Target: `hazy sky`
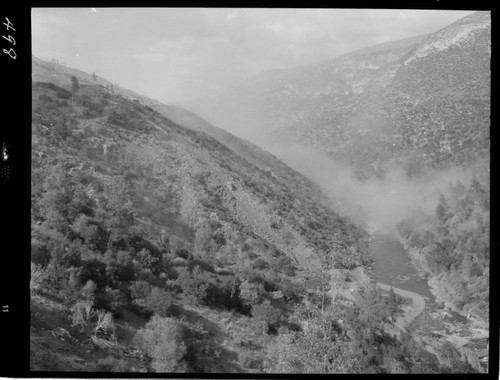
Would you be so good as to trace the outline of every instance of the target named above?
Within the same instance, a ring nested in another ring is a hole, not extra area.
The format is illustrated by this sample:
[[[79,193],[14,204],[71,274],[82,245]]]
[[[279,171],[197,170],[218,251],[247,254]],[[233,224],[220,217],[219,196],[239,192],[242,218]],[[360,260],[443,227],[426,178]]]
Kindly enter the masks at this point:
[[[129,8],[33,8],[32,13],[32,52],[39,58],[55,58],[72,67],[95,73],[121,86],[165,102],[182,100],[205,96],[266,69],[291,67],[333,58],[341,54],[380,43],[435,31],[471,13],[470,11],[387,10],[285,9]]]

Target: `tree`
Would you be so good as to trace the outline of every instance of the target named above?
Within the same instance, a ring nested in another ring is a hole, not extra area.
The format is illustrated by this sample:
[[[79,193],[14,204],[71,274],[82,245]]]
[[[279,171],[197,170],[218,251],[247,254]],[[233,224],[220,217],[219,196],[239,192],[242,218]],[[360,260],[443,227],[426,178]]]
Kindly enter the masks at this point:
[[[85,300],[92,304],[94,303],[95,294],[97,289],[97,286],[94,281],[90,280],[88,280],[84,287],[82,289],[81,293],[84,299]]]
[[[94,85],[95,86],[96,81],[96,77],[95,72],[93,72],[92,77]]]
[[[77,78],[74,76],[72,76],[71,79],[72,83],[72,87],[73,101],[75,100],[75,96],[76,96],[80,88],[79,82]]]
[[[436,208],[436,216],[438,220],[441,224],[445,224],[450,215],[449,214],[449,210],[450,208],[443,194],[441,194],[439,198],[439,203],[437,207]]]
[[[111,338],[115,344],[117,343],[116,326],[112,314],[103,310],[97,310],[95,313],[97,320],[93,327],[92,338],[95,341],[101,337],[105,337],[106,339]]]
[[[84,333],[89,322],[94,312],[93,307],[93,303],[88,301],[80,301],[74,304],[71,310],[71,316],[72,322],[71,326],[74,327],[80,326],[80,333]]]
[[[355,351],[347,341],[341,339],[342,329],[336,322],[338,315],[331,309],[324,311],[313,307],[313,310],[305,310],[305,314],[313,316],[304,320],[300,331],[282,333],[268,346],[264,363],[265,372],[282,373],[359,373],[362,369],[355,357]]]
[[[401,308],[402,301],[401,297],[398,297],[394,291],[393,287],[390,288],[389,297],[389,309],[391,318],[394,318],[397,313],[400,312]]]
[[[465,187],[463,183],[459,180],[458,180],[455,187],[455,192],[459,195],[463,195],[465,192]]]

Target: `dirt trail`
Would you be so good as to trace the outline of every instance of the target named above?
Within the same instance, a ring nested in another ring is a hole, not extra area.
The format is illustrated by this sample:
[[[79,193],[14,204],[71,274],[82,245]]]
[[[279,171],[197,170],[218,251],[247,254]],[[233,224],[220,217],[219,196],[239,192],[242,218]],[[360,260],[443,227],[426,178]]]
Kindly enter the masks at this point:
[[[380,283],[376,283],[381,289],[389,291],[391,287],[392,287],[395,293],[398,294],[404,298],[409,298],[412,300],[412,304],[404,307],[404,314],[400,316],[396,319],[395,325],[400,328],[403,329],[420,314],[424,311],[425,307],[425,302],[424,297],[416,293],[398,288],[392,286]]]
[[[425,310],[425,302],[424,297],[416,293],[378,282],[377,285],[381,289],[389,291],[391,287],[393,288],[395,293],[405,298],[411,299],[412,303],[404,307],[403,314],[396,319],[395,326],[401,329],[403,329],[420,314]],[[355,301],[356,299],[352,291],[358,289],[363,284],[368,284],[372,282],[370,278],[363,268],[358,267],[350,271],[350,275],[354,280],[349,287],[340,287],[337,283],[330,289],[330,293],[333,297],[336,295],[341,295],[348,299]],[[332,270],[329,274],[334,275],[335,270]]]

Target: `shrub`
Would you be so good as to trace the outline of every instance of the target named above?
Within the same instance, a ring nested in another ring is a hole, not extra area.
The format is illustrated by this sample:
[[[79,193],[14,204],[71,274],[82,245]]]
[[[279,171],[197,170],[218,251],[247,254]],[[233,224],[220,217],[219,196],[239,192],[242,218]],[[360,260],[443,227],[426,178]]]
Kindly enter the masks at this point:
[[[292,260],[286,256],[281,256],[274,260],[274,261],[271,266],[275,271],[280,271],[288,276],[292,276],[291,277],[295,276],[296,267],[293,264]]]
[[[185,249],[179,249],[175,251],[175,253],[177,256],[187,260],[189,256],[189,252]]]
[[[266,323],[267,329],[268,334],[276,334],[280,325],[284,322],[285,319],[283,313],[280,309],[273,307],[268,301],[263,303],[252,307],[252,313],[253,317],[257,319]]]
[[[252,264],[253,268],[259,270],[268,269],[269,267],[269,266],[268,262],[264,259],[260,257],[259,256]]]
[[[136,260],[138,261],[140,269],[144,270],[148,270],[154,273],[159,271],[159,262],[160,262],[159,258],[152,255],[150,251],[146,248],[143,248],[142,250],[138,252],[136,256]]]
[[[144,281],[135,281],[129,287],[132,300],[145,300],[150,295],[152,287],[151,286],[148,282]]]
[[[106,267],[104,263],[100,261],[95,259],[90,260],[82,262],[82,274],[81,272],[80,280],[85,283],[89,280],[91,280],[97,285],[98,289],[104,288],[107,284]]]
[[[129,120],[126,115],[113,111],[108,117],[108,123],[116,125],[122,127],[128,127],[129,123]]]
[[[81,293],[85,300],[89,301],[89,302],[93,303],[94,300],[97,287],[95,283],[91,280],[88,280],[84,287],[82,288]]]
[[[112,370],[112,372],[132,372],[132,370],[131,366],[126,360],[122,359],[118,360],[117,360]]]
[[[94,371],[97,372],[112,372],[115,367],[117,363],[117,359],[111,356],[107,356],[109,357],[99,359],[97,363],[95,364]]]
[[[214,233],[213,239],[216,244],[218,248],[225,246],[227,242],[225,237],[223,233],[219,232],[215,234]]]
[[[49,96],[45,94],[42,94],[38,96],[38,100],[41,102],[52,102],[52,98]]]
[[[157,287],[153,287],[150,294],[146,299],[146,307],[154,313],[161,317],[165,317],[169,315],[173,304],[173,294],[163,289]]]
[[[96,222],[91,218],[84,214],[80,214],[73,223],[73,230],[79,237],[83,239],[85,243],[92,249],[104,250],[107,240],[107,235],[105,230]]]
[[[141,329],[136,334],[133,341],[135,345],[145,350],[152,359],[151,367],[157,372],[186,372],[188,368],[185,359],[187,348],[183,341],[184,337],[184,333],[183,328],[178,321],[172,318],[164,318],[157,316],[153,316],[153,318]]]
[[[62,99],[69,99],[71,97],[71,93],[68,91],[62,88],[58,88],[56,95],[58,97]]]
[[[51,257],[50,251],[44,246],[45,245],[35,243],[34,245],[32,242],[31,249],[31,260],[34,264],[39,265],[43,268],[44,268],[49,264]]]
[[[30,291],[32,295],[40,291],[45,285],[47,278],[47,273],[43,270],[41,266],[31,262],[31,270],[30,287]]]
[[[251,283],[245,280],[240,286],[240,296],[243,301],[250,305],[255,305],[262,301],[264,294],[265,296],[265,291],[263,285],[260,283]]]
[[[112,289],[108,286],[104,291],[97,293],[95,297],[95,304],[96,308],[112,311],[114,314],[118,314],[119,310],[126,306],[128,302],[126,297],[120,289]]]
[[[102,358],[98,360],[98,361],[94,366],[94,372],[131,372],[131,366],[126,360],[122,359],[117,359],[111,356],[107,356],[106,358]]]
[[[263,361],[262,354],[252,351],[244,351],[239,353],[238,354],[238,360],[240,364],[244,367],[256,370],[260,370],[262,366]]]
[[[206,280],[206,276],[197,265],[194,269],[190,274],[185,268],[179,269],[179,276],[176,282],[181,288],[185,299],[191,302],[199,304],[205,304],[207,295],[207,291],[209,284]]]

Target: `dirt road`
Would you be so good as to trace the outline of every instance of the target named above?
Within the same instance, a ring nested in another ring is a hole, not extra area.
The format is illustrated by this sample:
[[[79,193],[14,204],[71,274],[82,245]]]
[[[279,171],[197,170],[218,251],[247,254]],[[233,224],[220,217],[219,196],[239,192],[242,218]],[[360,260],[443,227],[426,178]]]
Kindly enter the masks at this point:
[[[411,304],[404,307],[402,315],[396,318],[394,325],[400,329],[403,329],[420,314],[425,310],[425,302],[424,297],[416,293],[392,286],[395,293],[405,298],[411,299]],[[350,275],[353,280],[348,287],[342,286],[337,282],[333,283],[329,293],[334,299],[336,295],[340,295],[347,299],[355,302],[356,300],[355,291],[361,286],[366,285],[371,283],[371,280],[364,268],[358,267],[350,271]],[[391,286],[379,282],[377,284],[379,288],[389,291]],[[335,270],[331,270],[330,274],[334,279],[337,274]]]
[[[395,293],[398,294],[404,298],[409,298],[412,300],[412,304],[404,307],[403,315],[397,317],[395,324],[399,328],[403,329],[420,314],[424,311],[425,307],[425,302],[424,297],[416,293],[398,288],[392,287]],[[392,286],[380,283],[376,283],[380,288],[389,291]]]

